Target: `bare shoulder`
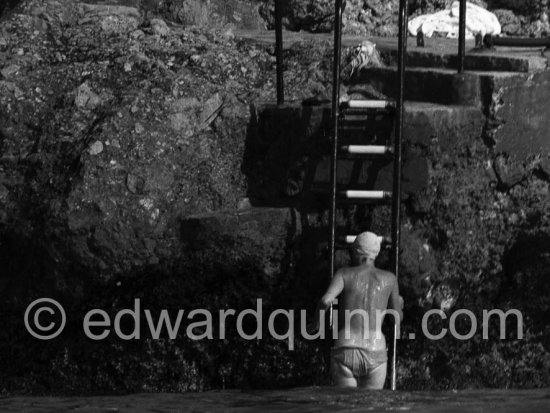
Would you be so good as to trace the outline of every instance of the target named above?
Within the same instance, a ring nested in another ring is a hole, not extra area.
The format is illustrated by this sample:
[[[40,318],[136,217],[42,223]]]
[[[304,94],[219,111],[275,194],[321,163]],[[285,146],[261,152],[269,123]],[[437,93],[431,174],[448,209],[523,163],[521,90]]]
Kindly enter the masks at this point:
[[[344,277],[352,272],[352,269],[347,267],[342,267],[335,272],[335,277],[340,277],[344,278]]]
[[[339,277],[343,279],[345,277],[346,273],[346,268],[339,268],[334,274],[334,278],[335,278]]]
[[[389,282],[393,283],[397,281],[397,279],[395,275],[391,272],[377,268],[376,271],[377,276],[382,278],[388,282]]]

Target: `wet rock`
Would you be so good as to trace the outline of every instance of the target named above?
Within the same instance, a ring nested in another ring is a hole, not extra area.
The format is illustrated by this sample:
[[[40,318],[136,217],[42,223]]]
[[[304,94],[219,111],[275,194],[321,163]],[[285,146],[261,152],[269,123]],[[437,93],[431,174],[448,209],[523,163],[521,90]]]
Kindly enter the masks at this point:
[[[104,32],[112,34],[126,34],[136,30],[139,26],[141,19],[140,11],[136,7],[131,7],[115,5],[109,5],[93,4],[79,3],[79,9],[81,17],[79,21],[80,24],[92,23],[99,25]]]
[[[193,133],[193,126],[196,122],[197,117],[196,110],[201,106],[200,102],[197,98],[194,97],[190,98],[183,98],[179,99],[172,104],[172,113],[169,117],[171,127],[176,131],[187,131],[189,135]]]
[[[417,192],[412,192],[410,195],[410,205],[413,213],[418,214],[425,214],[429,213],[435,201],[435,194],[429,189],[425,189]]]
[[[147,176],[145,180],[143,189],[147,192],[152,191],[165,191],[171,188],[175,180],[174,175],[172,171],[160,165],[152,168],[147,171]]]
[[[140,123],[136,123],[134,129],[136,134],[142,134],[145,130],[144,126]]]
[[[138,29],[130,33],[130,37],[133,39],[137,40],[142,39],[145,35],[145,33],[141,30]]]
[[[24,92],[13,82],[4,81],[0,81],[0,89],[4,89],[12,93],[15,98],[18,99],[24,97]]]
[[[180,0],[176,1],[169,1],[162,5],[163,14],[170,16],[171,20],[187,25],[193,26],[208,25],[209,21],[209,2],[202,0]]]
[[[8,79],[12,77],[18,73],[20,69],[20,66],[16,65],[9,65],[0,70],[1,75],[5,78]]]
[[[215,120],[215,116],[219,113],[222,108],[223,103],[224,103],[222,98],[219,93],[217,93],[206,101],[201,112],[199,117],[199,121],[201,125],[200,127],[203,129],[207,127]]]
[[[253,30],[265,30],[266,26],[259,12],[259,2],[251,2],[243,0],[215,0],[211,2],[211,14],[213,22],[220,26],[227,25],[240,29]]]
[[[2,201],[8,198],[9,194],[9,191],[4,185],[0,184],[0,201]]]
[[[102,142],[100,141],[95,141],[90,147],[88,151],[89,154],[93,156],[94,156],[98,155],[102,153],[104,149],[104,146]]]
[[[437,263],[434,252],[426,240],[422,239],[420,235],[405,229],[402,234],[401,239],[402,250],[401,259],[401,284],[405,295],[416,300],[421,300],[425,299],[431,285],[430,280],[438,276]]]
[[[132,174],[128,174],[126,180],[126,185],[129,191],[134,194],[141,194],[143,191],[144,184],[144,180],[136,175]]]
[[[431,301],[433,307],[441,310],[447,313],[453,308],[457,300],[457,293],[449,285],[445,284],[440,284],[431,289],[427,297],[428,301]]]
[[[259,15],[259,7],[258,2],[252,2],[245,0],[169,0],[167,1],[159,2],[159,10],[161,14],[170,20],[192,26],[199,25],[203,26],[214,25],[235,27],[241,29],[254,30],[265,29],[265,24]]]
[[[157,18],[150,20],[150,25],[152,30],[154,34],[160,37],[166,37],[170,30],[168,26],[164,20]]]
[[[504,155],[498,155],[493,162],[493,167],[500,184],[506,188],[510,188],[518,184],[524,180],[528,172],[523,164]]]
[[[75,105],[79,108],[89,110],[93,110],[101,104],[101,98],[97,94],[93,92],[88,83],[84,83],[76,90]]]

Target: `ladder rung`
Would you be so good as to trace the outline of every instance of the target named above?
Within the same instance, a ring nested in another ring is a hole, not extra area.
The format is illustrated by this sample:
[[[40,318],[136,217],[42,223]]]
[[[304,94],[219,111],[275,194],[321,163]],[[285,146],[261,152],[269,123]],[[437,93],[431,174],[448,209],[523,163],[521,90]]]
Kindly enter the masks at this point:
[[[391,198],[391,192],[383,191],[372,191],[350,190],[344,191],[339,191],[340,196],[346,199],[353,199],[374,200],[383,200]]]
[[[353,244],[355,241],[357,237],[357,235],[346,235],[348,236],[344,236],[338,237],[338,241],[339,241],[346,244]],[[390,246],[391,243],[391,238],[389,237],[384,237],[383,242]]]
[[[346,244],[353,244],[355,241],[357,237],[356,235],[349,235],[344,237],[344,240]]]
[[[387,146],[373,145],[349,145],[341,147],[341,152],[348,154],[355,155],[386,155],[392,153],[392,148]]]
[[[394,107],[394,103],[392,101],[380,100],[344,100],[340,102],[341,107],[352,109],[389,109]]]

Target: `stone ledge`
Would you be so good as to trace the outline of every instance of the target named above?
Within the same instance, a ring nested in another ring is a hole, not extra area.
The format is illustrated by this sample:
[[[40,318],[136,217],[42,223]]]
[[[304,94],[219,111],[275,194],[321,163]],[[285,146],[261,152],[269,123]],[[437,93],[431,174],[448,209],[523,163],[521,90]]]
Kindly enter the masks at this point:
[[[186,217],[181,220],[180,232],[182,241],[186,243],[190,243],[197,247],[206,243],[219,243],[222,239],[233,238],[244,238],[252,242],[266,243],[276,241],[283,241],[292,236],[298,231],[299,220],[297,220],[295,211],[288,208],[250,208],[241,210],[200,214]]]

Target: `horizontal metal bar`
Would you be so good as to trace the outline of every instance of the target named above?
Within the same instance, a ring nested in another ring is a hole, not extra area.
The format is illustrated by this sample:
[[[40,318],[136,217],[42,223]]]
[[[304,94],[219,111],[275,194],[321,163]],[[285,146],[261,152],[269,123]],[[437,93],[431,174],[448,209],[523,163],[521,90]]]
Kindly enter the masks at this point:
[[[356,199],[377,200],[383,200],[391,198],[391,192],[383,191],[372,191],[350,190],[344,191],[339,191],[339,195],[344,198],[349,199]]]
[[[341,147],[341,152],[354,155],[386,155],[392,153],[393,149],[387,146],[365,145],[350,145]]]
[[[341,100],[340,104],[342,108],[357,109],[390,109],[395,106],[392,101],[380,100]]]
[[[484,39],[484,43],[486,47],[490,48],[494,46],[522,47],[550,47],[550,37],[542,38],[517,38],[497,37],[490,35],[486,35]]]

